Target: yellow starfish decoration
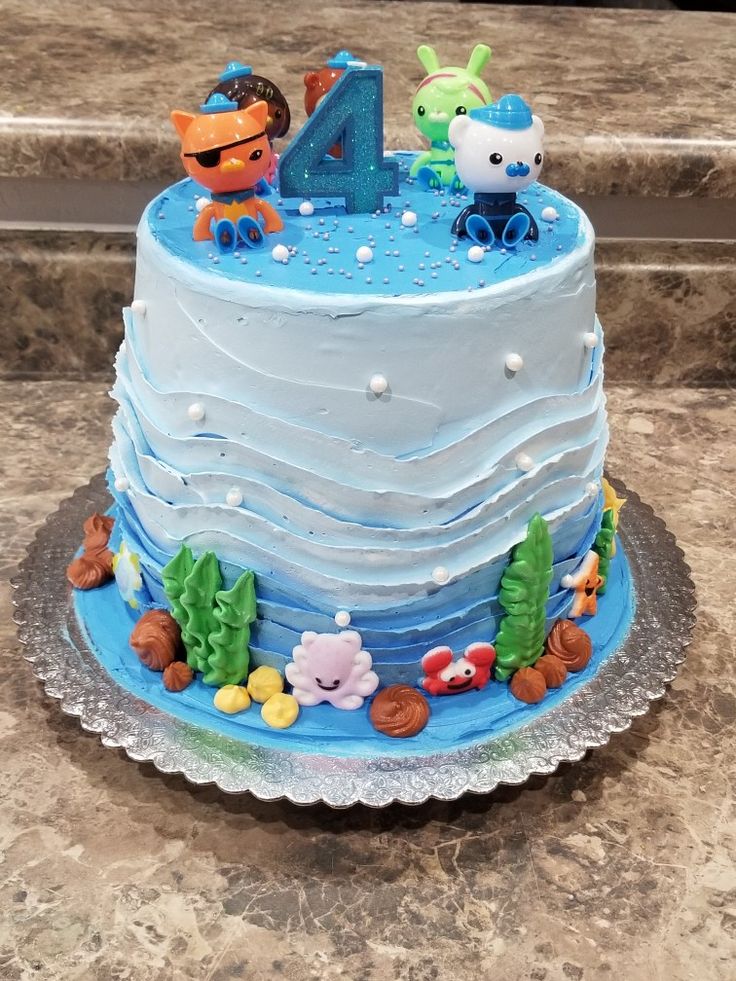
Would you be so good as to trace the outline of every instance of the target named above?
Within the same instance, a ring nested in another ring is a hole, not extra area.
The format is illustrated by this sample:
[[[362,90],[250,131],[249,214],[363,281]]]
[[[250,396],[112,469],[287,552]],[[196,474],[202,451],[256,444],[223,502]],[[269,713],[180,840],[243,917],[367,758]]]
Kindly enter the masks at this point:
[[[610,509],[613,511],[614,529],[618,527],[619,513],[621,509],[626,502],[626,498],[619,498],[615,490],[605,477],[601,479],[602,486],[604,493],[604,510]]]

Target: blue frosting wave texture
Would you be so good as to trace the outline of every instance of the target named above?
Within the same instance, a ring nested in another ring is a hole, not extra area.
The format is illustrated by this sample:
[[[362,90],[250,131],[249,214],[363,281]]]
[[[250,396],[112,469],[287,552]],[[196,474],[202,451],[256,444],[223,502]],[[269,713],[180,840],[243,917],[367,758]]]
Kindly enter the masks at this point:
[[[572,595],[559,584],[590,547],[601,521],[600,480],[607,440],[600,326],[596,318],[592,228],[580,209],[557,193],[535,184],[521,198],[541,226],[539,242],[485,253],[482,262],[470,262],[467,243],[452,240],[448,227],[464,201],[421,189],[406,178],[412,155],[400,154],[401,192],[379,215],[347,215],[329,202],[314,202],[314,215],[300,216],[297,201],[283,201],[284,232],[268,237],[267,249],[220,256],[213,243],[192,241],[191,229],[200,188],[185,179],[151,202],[139,225],[135,306],[125,311],[125,340],[116,362],[114,442],[110,452],[111,485],[117,504],[117,533],[139,556],[151,604],[165,605],[160,570],[184,541],[196,552],[215,550],[229,586],[245,567],[256,573],[259,616],[251,635],[253,661],[283,668],[303,630],[335,631],[335,612],[348,610],[383,683],[417,683],[421,656],[438,643],[458,648],[494,637],[502,611],[497,594],[504,567],[535,511],[548,519],[556,562],[547,613],[549,624],[569,610]],[[276,243],[292,247],[286,265],[270,257]],[[361,265],[354,254],[360,246],[370,246],[374,259]],[[412,228],[403,226],[400,215],[409,208],[418,218]],[[524,361],[517,372],[506,367],[511,353]],[[386,391],[374,393],[370,380],[380,374]],[[556,211],[556,220],[542,220],[544,208]]]

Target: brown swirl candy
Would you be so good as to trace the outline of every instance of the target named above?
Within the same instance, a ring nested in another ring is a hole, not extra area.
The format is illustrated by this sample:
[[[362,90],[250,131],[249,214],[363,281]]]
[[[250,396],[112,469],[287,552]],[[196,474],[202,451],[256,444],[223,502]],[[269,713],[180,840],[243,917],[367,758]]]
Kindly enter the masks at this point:
[[[112,553],[106,549],[98,554],[92,554],[86,553],[76,558],[67,566],[66,575],[70,583],[77,588],[86,590],[98,587],[113,578],[112,561]]]
[[[588,663],[592,654],[592,641],[587,633],[570,620],[557,620],[547,638],[545,652],[555,656],[572,672],[581,671]]]
[[[407,685],[397,684],[388,687],[378,692],[371,703],[369,714],[371,723],[380,732],[393,738],[404,738],[416,735],[426,726],[430,713],[428,701],[418,690]]]
[[[547,686],[544,674],[534,667],[528,667],[517,670],[512,677],[510,684],[511,693],[519,700],[529,704],[536,704],[544,698],[547,690]]]
[[[194,676],[193,670],[186,662],[180,661],[173,661],[164,668],[162,680],[166,689],[171,692],[179,692],[187,688],[192,681]]]
[[[180,644],[180,628],[169,612],[162,609],[155,609],[149,611],[142,616],[131,633],[129,643],[143,664],[155,671],[162,671],[174,661]]]
[[[103,515],[94,512],[83,524],[84,536],[83,548],[85,552],[93,554],[105,551],[114,525],[114,517]]]
[[[545,654],[536,661],[534,667],[543,674],[548,688],[558,688],[562,686],[566,679],[568,672],[566,666],[556,655],[550,654]]]

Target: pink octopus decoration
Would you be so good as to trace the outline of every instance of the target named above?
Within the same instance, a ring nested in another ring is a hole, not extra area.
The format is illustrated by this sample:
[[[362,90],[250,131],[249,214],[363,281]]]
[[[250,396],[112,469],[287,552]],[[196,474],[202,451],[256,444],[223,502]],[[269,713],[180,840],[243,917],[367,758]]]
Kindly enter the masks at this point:
[[[372,659],[370,654],[362,649],[362,637],[355,631],[343,631],[337,634],[321,634],[306,630],[301,637],[301,643],[293,648],[293,661],[287,664],[285,670],[286,679],[293,687],[293,695],[301,706],[312,706],[326,700],[338,709],[353,710],[361,707],[366,697],[374,693],[379,683],[379,678],[372,669]]]

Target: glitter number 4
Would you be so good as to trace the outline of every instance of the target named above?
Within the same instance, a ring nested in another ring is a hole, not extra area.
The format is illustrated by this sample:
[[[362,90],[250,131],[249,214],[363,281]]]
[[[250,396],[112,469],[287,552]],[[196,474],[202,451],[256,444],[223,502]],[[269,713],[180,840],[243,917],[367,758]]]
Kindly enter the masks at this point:
[[[344,198],[347,213],[369,213],[383,208],[384,197],[398,194],[398,163],[383,160],[383,72],[379,66],[349,67],[322,100],[312,115],[281,156],[279,163],[281,197],[324,198]],[[327,156],[328,151],[339,139],[343,144],[343,157],[338,160]]]

